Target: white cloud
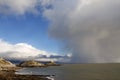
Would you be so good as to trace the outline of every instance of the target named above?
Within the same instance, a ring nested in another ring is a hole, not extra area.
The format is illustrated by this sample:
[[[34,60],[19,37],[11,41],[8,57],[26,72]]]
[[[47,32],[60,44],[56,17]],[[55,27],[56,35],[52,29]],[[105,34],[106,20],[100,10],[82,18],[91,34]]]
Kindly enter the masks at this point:
[[[8,59],[23,60],[30,60],[28,59],[32,60],[30,59],[41,60],[46,60],[44,61],[51,60],[60,61],[60,59],[56,57],[59,56],[57,53],[49,53],[49,52],[37,49],[34,47],[26,43],[22,43],[14,44],[14,45],[2,40],[0,40],[0,56]],[[51,55],[55,56],[53,57],[55,58],[50,58]],[[62,58],[63,61],[65,59],[61,57],[63,56],[59,57]]]
[[[0,0],[0,14],[5,15],[23,15],[27,13],[30,13],[36,15],[42,14],[43,9],[44,10],[56,0]]]
[[[18,59],[16,58],[21,59],[23,58],[24,60],[24,58],[35,57],[39,55],[39,56],[42,55],[50,56],[51,54],[51,53],[41,50],[37,49],[34,47],[26,43],[19,43],[14,45],[2,40],[0,40],[0,49],[1,47],[0,51],[0,55],[4,57],[13,58],[14,58]]]
[[[38,6],[39,2],[39,0],[0,0],[0,13],[2,14],[9,15],[7,14],[21,15],[25,14],[26,12],[33,13],[37,13],[37,11],[36,7]]]

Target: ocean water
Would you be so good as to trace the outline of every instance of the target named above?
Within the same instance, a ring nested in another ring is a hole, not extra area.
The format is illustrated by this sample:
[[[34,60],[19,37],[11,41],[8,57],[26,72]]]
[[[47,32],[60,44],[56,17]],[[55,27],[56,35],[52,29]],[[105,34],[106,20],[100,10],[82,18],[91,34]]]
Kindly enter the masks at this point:
[[[53,66],[45,68],[25,68],[21,69],[17,72],[15,73],[17,74],[21,74],[32,75],[30,74],[34,75],[32,74],[37,75],[56,75],[52,78],[54,78],[54,80],[120,80],[120,64],[116,63],[112,64],[65,64],[61,66]]]

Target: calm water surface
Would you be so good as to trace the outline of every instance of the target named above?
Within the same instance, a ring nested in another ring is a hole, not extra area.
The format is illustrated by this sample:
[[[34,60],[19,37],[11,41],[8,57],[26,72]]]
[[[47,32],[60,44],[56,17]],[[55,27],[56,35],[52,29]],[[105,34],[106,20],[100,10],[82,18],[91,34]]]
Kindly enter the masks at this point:
[[[57,80],[120,80],[120,64],[67,64],[60,66],[56,66],[44,68],[24,68],[20,70],[17,72],[15,73],[18,74],[28,74],[32,75],[30,74],[39,75],[55,75],[54,79]]]

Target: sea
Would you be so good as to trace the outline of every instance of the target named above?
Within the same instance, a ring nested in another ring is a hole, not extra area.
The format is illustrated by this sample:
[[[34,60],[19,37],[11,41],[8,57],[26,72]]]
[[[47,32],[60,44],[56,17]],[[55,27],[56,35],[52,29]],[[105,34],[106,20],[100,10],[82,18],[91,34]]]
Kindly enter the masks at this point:
[[[32,68],[24,68],[17,71],[16,74],[33,75],[51,75],[51,80],[120,80],[120,63],[110,63],[106,64],[105,63],[101,64],[64,64],[60,66],[52,66],[44,68],[38,68],[40,67],[34,68],[36,67]]]

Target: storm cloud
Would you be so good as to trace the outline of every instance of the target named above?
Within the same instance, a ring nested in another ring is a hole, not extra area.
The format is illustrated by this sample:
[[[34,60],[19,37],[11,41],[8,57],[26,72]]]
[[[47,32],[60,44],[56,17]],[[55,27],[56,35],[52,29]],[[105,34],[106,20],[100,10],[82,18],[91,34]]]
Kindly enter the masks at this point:
[[[48,18],[51,21],[50,30],[49,32],[51,37],[53,37],[58,40],[62,42],[63,42],[64,46],[65,46],[64,50],[67,50],[72,52],[73,54],[71,61],[74,62],[89,63],[93,62],[91,63],[112,62],[120,62],[120,10],[119,12],[120,5],[120,1],[118,0],[58,0],[53,2],[53,9],[49,9],[44,11],[44,16]]]

